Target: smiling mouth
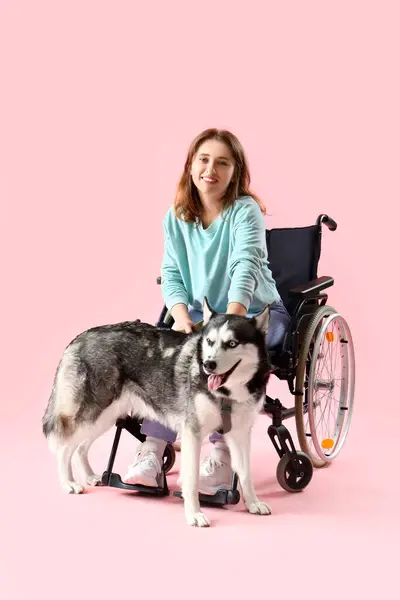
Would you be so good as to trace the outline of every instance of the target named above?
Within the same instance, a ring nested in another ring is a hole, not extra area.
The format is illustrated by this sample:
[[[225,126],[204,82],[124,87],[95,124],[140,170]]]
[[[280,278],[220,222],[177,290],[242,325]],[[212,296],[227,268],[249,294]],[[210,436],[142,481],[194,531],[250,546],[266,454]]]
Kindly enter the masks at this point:
[[[218,180],[213,178],[206,177],[202,177],[202,180],[206,182],[206,183],[213,184],[217,183]]]
[[[204,366],[203,368],[205,372],[208,376],[207,384],[210,391],[214,391],[225,384],[229,377],[235,370],[241,361],[240,359],[233,367],[226,372],[221,374],[216,374],[210,373]]]

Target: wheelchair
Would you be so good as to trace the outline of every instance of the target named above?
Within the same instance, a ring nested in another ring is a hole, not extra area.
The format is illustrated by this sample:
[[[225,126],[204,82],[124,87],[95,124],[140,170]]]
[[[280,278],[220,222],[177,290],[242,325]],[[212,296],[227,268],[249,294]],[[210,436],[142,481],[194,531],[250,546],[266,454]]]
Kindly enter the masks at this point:
[[[281,297],[292,319],[281,346],[269,350],[274,374],[279,379],[287,382],[290,393],[294,398],[294,406],[287,408],[281,402],[266,395],[262,408],[272,421],[268,428],[268,434],[279,457],[276,473],[278,484],[288,492],[299,492],[305,489],[312,479],[314,468],[321,468],[332,462],[342,449],[348,434],[353,410],[355,386],[355,353],[350,329],[344,317],[327,303],[328,296],[325,290],[335,283],[331,276],[318,276],[318,265],[320,257],[323,224],[331,231],[337,230],[337,223],[326,214],[320,214],[313,226],[265,230],[270,267]],[[140,431],[141,423],[132,417],[117,420],[114,440],[107,467],[102,478],[103,485],[160,496],[169,494],[166,476],[175,461],[175,450],[170,443],[165,448],[162,478],[157,488],[124,483],[112,470],[121,434],[124,429],[142,442],[147,438]],[[237,504],[240,499],[237,475],[233,473],[231,490],[220,490],[213,496],[200,494],[200,503],[207,505]],[[171,328],[174,320],[164,305],[156,325],[161,328]],[[300,450],[296,450],[290,433],[283,423],[293,416],[295,420]],[[174,492],[175,496],[181,497],[181,492]],[[156,283],[162,283],[159,276]]]

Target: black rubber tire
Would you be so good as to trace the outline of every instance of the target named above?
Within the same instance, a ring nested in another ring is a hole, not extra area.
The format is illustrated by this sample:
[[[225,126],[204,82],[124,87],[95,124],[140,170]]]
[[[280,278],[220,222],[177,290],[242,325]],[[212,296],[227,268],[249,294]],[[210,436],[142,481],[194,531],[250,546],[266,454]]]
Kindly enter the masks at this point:
[[[175,463],[176,457],[176,453],[174,448],[171,444],[167,444],[167,445],[164,452],[163,459],[163,468],[166,475],[170,470],[171,470]]]
[[[232,490],[228,491],[227,496],[227,503],[230,505],[235,505],[239,503],[241,498],[240,493],[238,489],[234,490]]]
[[[296,454],[302,464],[301,469],[298,473],[298,478],[289,482],[289,477],[295,474],[295,472],[290,462],[290,457],[287,453],[281,458],[277,466],[277,481],[284,490],[292,493],[296,493],[301,491],[307,487],[311,480],[313,475],[313,467],[311,459],[306,453],[300,451]]]

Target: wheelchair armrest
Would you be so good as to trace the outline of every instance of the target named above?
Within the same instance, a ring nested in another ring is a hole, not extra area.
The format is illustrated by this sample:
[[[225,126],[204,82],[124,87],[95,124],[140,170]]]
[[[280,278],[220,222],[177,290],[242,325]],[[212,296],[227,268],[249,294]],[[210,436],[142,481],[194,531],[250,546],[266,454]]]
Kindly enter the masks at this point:
[[[302,297],[315,296],[319,294],[319,292],[328,287],[332,286],[334,282],[334,278],[327,276],[322,276],[305,284],[296,287],[289,290],[288,294],[290,298],[296,297]]]

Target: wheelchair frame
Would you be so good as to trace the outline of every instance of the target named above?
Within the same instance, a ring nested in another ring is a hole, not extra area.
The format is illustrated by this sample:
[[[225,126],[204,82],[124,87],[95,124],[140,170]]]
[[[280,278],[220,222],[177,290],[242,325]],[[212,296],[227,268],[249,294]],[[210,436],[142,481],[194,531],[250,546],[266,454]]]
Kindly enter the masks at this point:
[[[289,492],[299,492],[309,484],[313,475],[313,467],[322,467],[327,461],[321,458],[311,457],[305,437],[302,421],[303,416],[308,412],[308,395],[306,387],[299,389],[295,384],[298,377],[299,358],[301,351],[301,346],[312,318],[320,308],[326,306],[328,295],[323,291],[334,284],[334,278],[327,276],[322,276],[288,290],[288,309],[292,318],[282,346],[279,352],[269,351],[274,365],[273,374],[281,380],[287,381],[290,393],[295,397],[295,406],[287,408],[277,399],[266,396],[263,408],[272,420],[268,430],[268,434],[280,459],[277,468],[277,478],[282,488]],[[122,430],[124,429],[142,442],[147,438],[140,432],[140,422],[129,417],[117,420],[115,436],[106,471],[103,473],[102,484],[113,487],[161,496],[169,494],[166,475],[175,462],[175,449],[168,443],[164,455],[164,465],[162,477],[157,488],[151,488],[144,486],[124,483],[118,474],[112,472],[114,462]],[[237,474],[233,473],[231,490],[220,490],[213,496],[200,494],[200,504],[222,506],[228,504],[238,504],[240,497]],[[326,225],[331,232],[337,229],[337,223],[326,214],[320,214],[316,221],[320,247],[322,232],[322,225]],[[296,450],[290,433],[282,422],[296,416],[297,431],[302,451]],[[163,328],[171,328],[174,321],[165,305],[155,326]],[[348,331],[348,340],[341,340],[342,343],[349,343],[355,357],[350,332],[346,323]],[[354,388],[353,380],[351,407],[342,406],[343,410],[350,410],[349,417],[351,417]],[[316,276],[319,257],[318,252],[312,271]],[[343,320],[332,308],[332,314]],[[181,497],[181,492],[175,492],[174,496]],[[157,283],[161,285],[161,277],[157,277]],[[306,363],[306,369],[310,369],[310,362]]]

